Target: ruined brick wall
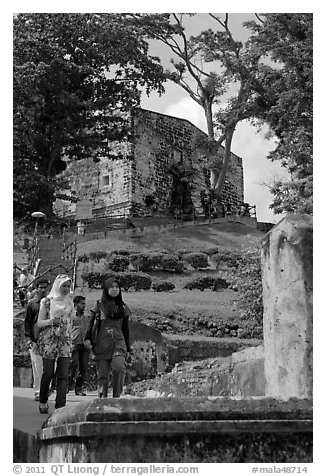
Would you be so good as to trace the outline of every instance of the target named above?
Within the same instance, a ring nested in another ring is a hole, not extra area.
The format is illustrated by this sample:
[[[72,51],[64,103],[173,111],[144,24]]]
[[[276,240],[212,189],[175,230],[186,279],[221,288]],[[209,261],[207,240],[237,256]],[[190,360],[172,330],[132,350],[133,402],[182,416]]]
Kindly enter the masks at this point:
[[[132,118],[133,136],[132,143],[112,143],[111,148],[123,158],[115,160],[103,157],[97,162],[90,158],[68,163],[67,169],[60,175],[67,179],[67,189],[63,192],[75,198],[73,202],[57,199],[53,207],[56,214],[65,217],[75,217],[77,207],[76,200],[90,199],[93,204],[93,217],[98,218],[114,215],[141,215],[146,211],[145,198],[148,194],[154,196],[158,205],[158,211],[166,213],[171,205],[172,177],[166,170],[171,159],[184,164],[190,164],[195,171],[189,193],[189,201],[199,215],[203,212],[201,196],[201,192],[209,193],[209,181],[208,156],[198,144],[207,136],[188,121],[142,109],[138,109]],[[237,207],[243,200],[243,172],[241,159],[233,154],[222,193],[222,202]],[[220,149],[219,154],[224,152]]]
[[[97,163],[92,158],[82,159],[68,164],[66,170],[60,175],[67,180],[68,186],[65,192],[78,200],[89,199],[93,202],[92,210],[94,219],[111,215],[116,215],[127,214],[131,206],[131,163],[130,156],[132,148],[131,144],[126,143],[118,145],[114,143],[114,147],[119,148],[123,155],[122,159],[101,158]],[[54,204],[54,212],[60,216],[67,217],[74,217],[76,213],[77,203],[65,200],[57,199]]]
[[[206,135],[199,129],[193,125],[189,121],[150,111],[140,109],[134,120],[135,127],[133,177],[132,176],[133,209],[137,211],[144,209],[144,198],[148,195],[154,195],[162,212],[169,207],[171,200],[171,187],[172,181],[171,176],[167,173],[166,168],[171,159],[191,164],[195,171],[191,196],[192,202],[198,214],[203,212],[200,196],[201,191],[209,192],[209,174],[208,163],[209,157],[205,156],[199,144]],[[224,204],[228,203],[236,207],[243,201],[243,176],[242,159],[232,154],[229,167],[221,197]],[[219,155],[224,152],[220,148]]]

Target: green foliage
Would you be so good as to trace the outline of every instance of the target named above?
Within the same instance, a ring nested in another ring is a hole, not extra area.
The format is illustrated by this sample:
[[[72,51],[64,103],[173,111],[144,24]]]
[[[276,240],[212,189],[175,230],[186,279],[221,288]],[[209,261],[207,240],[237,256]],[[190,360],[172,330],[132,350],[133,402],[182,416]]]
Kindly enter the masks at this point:
[[[129,250],[121,249],[116,249],[118,250],[111,251],[109,254],[110,256],[115,255],[128,256],[132,253],[135,253]]]
[[[242,254],[232,252],[224,251],[225,252],[220,252],[211,256],[211,260],[215,263],[217,269],[221,267],[225,267],[238,268],[240,264],[242,258]]]
[[[207,289],[210,289],[214,291],[217,291],[221,289],[226,289],[229,287],[230,283],[224,279],[222,278],[215,278],[207,276],[203,277],[200,277],[190,281],[184,286],[184,289],[188,289],[190,290],[197,289],[201,291],[203,291]]]
[[[164,292],[169,291],[175,289],[175,285],[172,283],[168,281],[160,281],[156,280],[158,281],[154,281],[152,285],[152,289],[157,292]]]
[[[91,156],[95,161],[101,156],[118,157],[109,147],[110,140],[122,142],[129,139],[131,134],[129,112],[140,104],[141,88],[145,88],[147,93],[154,89],[162,92],[163,74],[158,59],[148,54],[148,45],[140,31],[125,15],[109,13],[96,14],[82,13],[22,13],[14,16],[14,41],[13,45],[14,79],[14,216],[21,216],[36,209],[51,207],[57,185],[53,177],[65,168],[64,155],[69,161]]]
[[[118,272],[120,271],[124,271],[128,268],[129,264],[129,257],[116,254],[118,255],[113,255],[107,259],[107,266],[110,270]]]
[[[130,255],[130,262],[136,270],[141,271],[147,271],[160,270],[174,272],[182,272],[184,268],[184,264],[177,255],[171,254],[166,252],[162,253],[161,252],[157,253],[139,253]]]
[[[263,294],[262,285],[261,266],[260,249],[251,249],[242,254],[241,263],[234,275],[234,279],[231,286],[240,293],[240,298],[237,305],[240,312],[241,317],[251,320],[261,327],[263,323]]]
[[[250,55],[269,59],[268,63],[264,61],[260,63],[258,80],[260,89],[265,91],[264,95],[257,95],[254,106],[254,116],[260,120],[266,122],[278,140],[276,148],[270,153],[269,158],[273,161],[278,160],[282,165],[286,173],[284,178],[277,180],[270,187],[274,197],[271,207],[277,213],[285,212],[312,213],[312,164],[313,142],[313,15],[309,13],[285,13],[271,14],[261,14],[262,22],[249,24],[253,32],[248,45]]]
[[[89,255],[90,260],[92,260],[96,262],[97,263],[99,263],[100,259],[108,257],[107,256],[107,252],[105,251],[94,251],[96,252],[91,252]]]
[[[90,258],[88,254],[86,253],[83,254],[78,256],[78,262],[87,263],[88,263]]]
[[[162,259],[161,260],[161,270],[176,273],[182,273],[185,267],[185,263],[183,261],[179,260],[178,256],[172,255],[163,255]]]
[[[206,268],[209,266],[208,261],[208,257],[206,254],[202,253],[189,253],[191,254],[187,254],[184,256],[184,260],[188,263],[195,269],[201,269]]]
[[[103,281],[110,277],[114,278],[118,280],[122,289],[126,290],[133,289],[136,291],[143,290],[150,290],[152,283],[151,277],[144,273],[134,272],[117,272],[111,271],[103,272],[87,272],[89,271],[82,273],[82,277],[83,281],[87,283],[89,288],[96,288],[102,286]]]

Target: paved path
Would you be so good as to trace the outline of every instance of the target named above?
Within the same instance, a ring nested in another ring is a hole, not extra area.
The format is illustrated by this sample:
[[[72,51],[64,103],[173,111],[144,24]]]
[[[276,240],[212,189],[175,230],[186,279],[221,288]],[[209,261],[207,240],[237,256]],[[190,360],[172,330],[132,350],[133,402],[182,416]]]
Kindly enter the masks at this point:
[[[34,435],[41,429],[43,422],[55,411],[54,407],[55,395],[53,393],[49,399],[49,414],[40,414],[38,408],[38,402],[34,402],[34,392],[32,388],[16,388],[13,389],[13,428],[15,428],[29,434]],[[83,401],[92,400],[97,397],[97,391],[92,392],[86,392],[88,396],[76,396],[73,392],[67,393],[67,405],[73,405]]]

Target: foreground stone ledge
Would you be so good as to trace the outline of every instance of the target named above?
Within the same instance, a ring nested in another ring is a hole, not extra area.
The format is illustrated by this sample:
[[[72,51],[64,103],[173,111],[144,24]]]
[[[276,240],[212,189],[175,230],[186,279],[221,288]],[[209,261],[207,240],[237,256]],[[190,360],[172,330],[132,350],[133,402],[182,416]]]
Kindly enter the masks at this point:
[[[258,419],[312,419],[312,399],[290,399],[286,401],[265,397],[252,397],[248,398],[230,397],[166,397],[164,398],[144,398],[96,399],[92,401],[64,407],[56,411],[47,420],[44,427],[50,427],[62,424],[86,421],[109,421],[113,422],[122,421],[135,421],[200,420],[204,419],[211,420],[234,420],[241,419],[245,420]]]
[[[38,435],[40,462],[115,462],[119,463],[164,462],[233,462],[268,461],[281,462],[296,461],[307,462],[312,460],[312,399],[294,399],[282,401],[264,397],[238,398],[231,397],[144,398],[98,399],[65,407],[54,412],[44,424]]]

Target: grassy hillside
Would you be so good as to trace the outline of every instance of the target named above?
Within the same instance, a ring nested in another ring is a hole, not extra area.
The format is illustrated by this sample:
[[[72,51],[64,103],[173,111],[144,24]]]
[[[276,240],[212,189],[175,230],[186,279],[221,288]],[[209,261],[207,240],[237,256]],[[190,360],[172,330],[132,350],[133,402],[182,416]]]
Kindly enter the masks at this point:
[[[214,247],[220,247],[221,251],[241,251],[258,242],[264,234],[258,230],[248,227],[240,223],[229,222],[229,223],[214,224],[208,225],[190,225],[185,227],[168,230],[157,233],[144,234],[144,236],[132,238],[124,236],[118,238],[109,236],[105,239],[98,240],[82,243],[78,245],[78,254],[88,253],[96,250],[111,251],[117,249],[127,249],[131,248],[139,250],[147,250],[159,248],[163,248],[172,252],[178,249],[187,249],[197,251]]]
[[[177,334],[190,334],[199,333],[203,335],[221,337],[231,336],[238,337],[260,337],[262,329],[257,329],[254,323],[240,318],[236,306],[238,298],[237,293],[229,289],[218,291],[205,290],[207,291],[187,290],[183,289],[184,284],[195,277],[208,275],[216,277],[221,276],[222,271],[217,271],[212,263],[209,269],[201,271],[196,271],[189,269],[180,274],[161,272],[149,272],[150,276],[174,282],[175,286],[175,291],[165,292],[142,291],[138,292],[124,292],[124,299],[131,309],[133,318],[145,323],[154,325],[163,332]],[[163,231],[159,234],[150,233],[136,238],[110,236],[106,239],[87,242],[78,245],[78,255],[99,251],[109,252],[119,249],[129,249],[144,251],[161,248],[171,252],[182,249],[193,251],[199,251],[217,247],[221,252],[226,251],[242,252],[258,243],[263,236],[261,232],[238,223],[229,223],[191,226]],[[76,294],[81,291],[87,298],[87,309],[89,309],[101,295],[101,290],[82,287],[81,273],[86,265],[79,262]],[[99,267],[104,266],[105,260],[99,265],[94,265]]]

